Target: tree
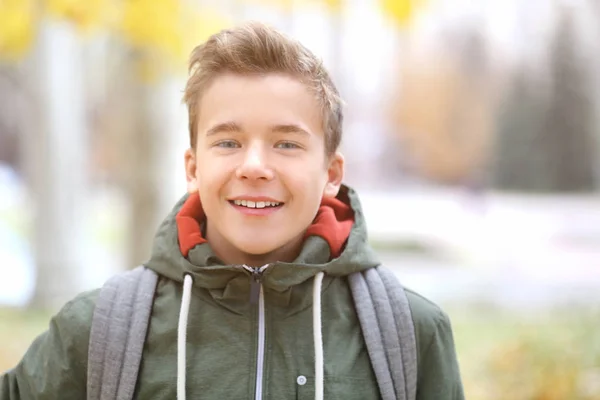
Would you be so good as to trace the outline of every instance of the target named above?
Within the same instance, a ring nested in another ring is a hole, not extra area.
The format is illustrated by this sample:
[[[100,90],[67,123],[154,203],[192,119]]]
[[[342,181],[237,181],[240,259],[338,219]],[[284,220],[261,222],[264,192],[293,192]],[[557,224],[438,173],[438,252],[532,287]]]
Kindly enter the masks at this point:
[[[546,171],[538,187],[542,190],[561,191],[587,191],[595,189],[595,179],[596,147],[593,130],[593,106],[589,72],[580,57],[574,29],[574,22],[572,13],[564,8],[552,47],[550,63],[552,79],[552,96],[542,128],[544,133],[540,150],[544,155],[544,162]]]
[[[17,157],[18,153],[19,127],[19,105],[23,102],[21,98],[20,91],[22,83],[16,67],[12,66],[0,66],[0,163],[5,163],[16,169],[19,167]]]
[[[49,22],[43,24],[39,30],[40,38],[28,64],[29,95],[27,107],[23,115],[28,121],[21,134],[26,138],[21,143],[32,196],[33,246],[36,262],[36,287],[32,304],[38,307],[55,310],[77,294],[84,285],[84,275],[87,258],[83,240],[85,228],[86,195],[88,158],[86,112],[83,90],[84,69],[81,64],[82,58],[81,44],[68,26]]]
[[[495,152],[494,185],[501,189],[538,192],[567,192],[590,191],[596,187],[595,168],[597,160],[594,132],[594,113],[589,72],[578,54],[572,14],[564,9],[550,49],[550,96],[545,98],[531,75],[521,70],[516,77],[512,91],[500,119]]]
[[[478,32],[473,32],[463,38],[463,45],[451,50],[448,44],[443,51],[439,49],[421,54],[406,51],[400,70],[398,96],[391,106],[391,118],[394,131],[409,154],[415,170],[422,176],[437,182],[452,184],[471,184],[487,163],[488,149],[492,134],[492,113],[495,105],[494,82],[486,61],[485,43]],[[458,42],[455,36],[453,42]]]
[[[507,95],[500,108],[492,160],[491,176],[492,186],[496,188],[503,189],[524,191],[531,190],[536,183],[540,174],[545,174],[541,170],[540,151],[534,151],[538,142],[547,103],[547,99],[541,92],[540,84],[532,79],[529,72],[522,67],[515,73]]]

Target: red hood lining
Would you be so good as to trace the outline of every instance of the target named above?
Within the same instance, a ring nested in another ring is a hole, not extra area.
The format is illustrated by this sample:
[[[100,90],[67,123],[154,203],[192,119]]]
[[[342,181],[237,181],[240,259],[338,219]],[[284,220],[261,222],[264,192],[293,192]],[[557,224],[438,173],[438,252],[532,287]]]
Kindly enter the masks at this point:
[[[315,218],[305,233],[305,239],[310,236],[318,236],[324,239],[329,245],[332,259],[340,256],[351,231],[354,220],[354,213],[351,207],[343,201],[337,198],[326,198],[322,201]],[[176,221],[180,250],[183,256],[187,258],[189,251],[196,246],[207,242],[201,231],[201,224],[206,219],[198,193],[196,192],[189,196],[176,216]]]

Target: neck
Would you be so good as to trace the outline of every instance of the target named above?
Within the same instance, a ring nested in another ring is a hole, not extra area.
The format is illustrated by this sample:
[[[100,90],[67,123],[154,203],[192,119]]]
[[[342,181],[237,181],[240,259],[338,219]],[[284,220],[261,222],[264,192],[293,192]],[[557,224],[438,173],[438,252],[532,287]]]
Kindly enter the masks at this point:
[[[277,262],[292,262],[297,258],[301,251],[304,239],[304,232],[283,246],[263,254],[255,254],[244,252],[225,239],[217,232],[211,229],[211,225],[207,224],[206,229],[206,238],[216,256],[226,264],[233,265],[246,265],[252,267],[258,267]]]

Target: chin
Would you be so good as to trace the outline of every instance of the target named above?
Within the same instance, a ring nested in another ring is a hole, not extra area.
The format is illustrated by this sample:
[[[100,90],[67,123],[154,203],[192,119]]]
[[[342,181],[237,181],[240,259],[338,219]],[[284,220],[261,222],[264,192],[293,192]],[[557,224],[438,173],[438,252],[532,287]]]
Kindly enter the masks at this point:
[[[291,235],[288,233],[284,234],[280,232],[270,232],[270,234],[262,234],[254,232],[246,232],[246,235],[240,235],[238,231],[235,237],[230,237],[230,243],[240,251],[252,257],[271,256],[288,258],[290,251],[294,253],[298,236]]]
[[[274,251],[280,247],[276,245],[267,245],[263,242],[261,243],[239,243],[236,247],[243,252],[250,255],[254,256],[258,256],[265,255]]]

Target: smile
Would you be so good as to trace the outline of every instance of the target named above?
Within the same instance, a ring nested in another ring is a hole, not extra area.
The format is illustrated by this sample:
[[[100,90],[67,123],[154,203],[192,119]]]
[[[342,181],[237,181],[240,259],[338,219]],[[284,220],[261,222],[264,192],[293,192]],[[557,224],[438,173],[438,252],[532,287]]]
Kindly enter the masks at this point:
[[[238,206],[244,206],[242,207],[261,209],[269,207],[279,207],[282,203],[278,202],[266,201],[258,201],[258,202],[247,200],[235,200],[230,202]]]

